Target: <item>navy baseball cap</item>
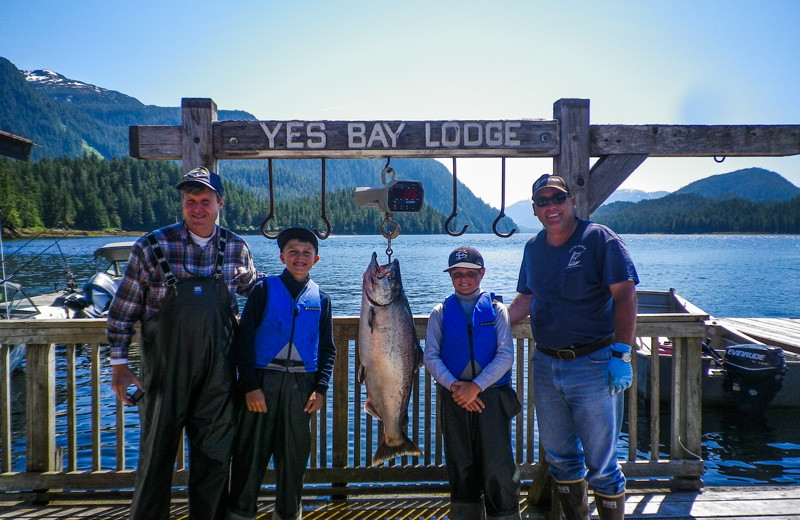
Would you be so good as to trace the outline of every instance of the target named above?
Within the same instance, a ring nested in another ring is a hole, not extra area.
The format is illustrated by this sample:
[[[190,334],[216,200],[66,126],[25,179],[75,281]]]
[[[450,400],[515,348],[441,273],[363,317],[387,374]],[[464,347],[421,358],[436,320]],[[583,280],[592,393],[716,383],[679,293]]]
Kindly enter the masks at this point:
[[[450,253],[448,262],[449,267],[443,271],[447,272],[453,269],[457,268],[478,269],[484,269],[484,262],[481,254],[474,248],[470,246],[460,246]]]
[[[204,186],[216,192],[221,196],[223,196],[223,188],[220,176],[204,167],[200,167],[193,169],[185,174],[182,181],[176,185],[177,190],[186,185],[192,183]]]
[[[315,234],[307,229],[295,227],[285,229],[278,234],[277,241],[280,251],[282,251],[287,242],[293,239],[298,239],[303,242],[311,243],[313,246],[316,252],[318,252],[318,240]]]
[[[569,194],[570,192],[565,181],[562,177],[548,174],[545,174],[541,176],[534,182],[532,192],[532,198],[535,198],[537,193],[542,189],[548,187],[553,188],[566,194]]]

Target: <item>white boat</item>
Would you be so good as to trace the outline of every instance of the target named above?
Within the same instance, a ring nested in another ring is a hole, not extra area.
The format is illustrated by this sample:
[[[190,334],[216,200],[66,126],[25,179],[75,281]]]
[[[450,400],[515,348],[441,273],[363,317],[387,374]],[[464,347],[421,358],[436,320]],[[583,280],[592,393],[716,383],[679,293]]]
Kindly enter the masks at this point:
[[[705,343],[708,349],[713,350],[714,356],[698,351],[702,365],[702,402],[736,407],[743,411],[757,412],[765,407],[800,407],[800,354],[753,338],[729,326],[721,325],[726,320],[717,320],[671,291],[667,293],[653,292],[638,293],[640,302],[639,313],[658,314],[693,315],[703,322],[706,332]],[[659,354],[659,399],[664,403],[672,400],[672,343],[669,337],[644,338],[637,344],[636,361],[637,388],[640,396],[649,400],[652,392],[649,384],[651,371],[650,359],[653,351]],[[765,367],[760,369],[749,369],[729,360],[727,367],[725,359],[727,352],[760,358]],[[742,377],[740,368],[751,371]],[[774,367],[766,366],[775,359]],[[716,358],[723,359],[721,364]]]
[[[106,315],[112,299],[120,284],[122,273],[122,266],[128,259],[134,241],[108,243],[94,251],[94,260],[104,260],[106,264],[88,280],[80,290],[69,290],[58,293],[30,296],[17,284],[7,281],[0,283],[0,319],[57,319],[100,318]],[[16,345],[11,348],[9,355],[9,373],[16,369],[24,356],[24,345]]]

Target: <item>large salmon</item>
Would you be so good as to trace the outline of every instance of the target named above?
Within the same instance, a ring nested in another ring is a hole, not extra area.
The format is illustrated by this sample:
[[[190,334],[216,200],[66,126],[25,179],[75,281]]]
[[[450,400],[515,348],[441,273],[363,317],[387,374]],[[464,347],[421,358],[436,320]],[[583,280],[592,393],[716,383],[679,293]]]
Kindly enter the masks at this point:
[[[422,353],[416,333],[409,304],[403,289],[398,259],[387,265],[378,265],[377,256],[373,251],[372,260],[363,275],[362,296],[358,348],[360,359],[359,382],[366,382],[367,398],[364,410],[384,423],[384,434],[373,457],[372,466],[402,455],[422,455],[421,449],[407,437],[408,409],[414,375],[422,361]]]

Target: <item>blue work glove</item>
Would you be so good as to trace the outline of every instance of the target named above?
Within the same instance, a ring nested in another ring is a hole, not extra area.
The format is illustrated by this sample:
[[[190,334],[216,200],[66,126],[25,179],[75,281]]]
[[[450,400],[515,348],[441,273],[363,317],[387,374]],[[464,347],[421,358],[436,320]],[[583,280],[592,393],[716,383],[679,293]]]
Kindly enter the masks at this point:
[[[628,344],[616,343],[611,346],[611,357],[607,366],[608,374],[609,392],[611,395],[623,391],[632,384],[631,348]]]

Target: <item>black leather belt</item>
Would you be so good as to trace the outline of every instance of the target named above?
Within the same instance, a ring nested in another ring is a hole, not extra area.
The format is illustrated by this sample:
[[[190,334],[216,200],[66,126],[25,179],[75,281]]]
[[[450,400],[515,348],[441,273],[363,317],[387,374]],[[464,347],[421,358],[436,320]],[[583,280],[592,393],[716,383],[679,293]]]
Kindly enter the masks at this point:
[[[285,368],[291,368],[304,367],[304,362],[300,361],[285,359],[274,359],[267,365],[276,365]]]
[[[546,349],[537,347],[537,351],[549,356],[557,358],[566,361],[570,361],[608,346],[614,343],[614,334],[586,343],[573,345],[568,348],[560,349]]]

